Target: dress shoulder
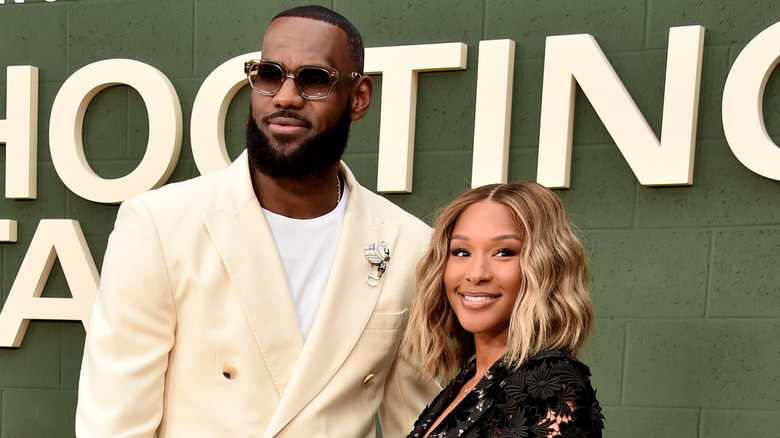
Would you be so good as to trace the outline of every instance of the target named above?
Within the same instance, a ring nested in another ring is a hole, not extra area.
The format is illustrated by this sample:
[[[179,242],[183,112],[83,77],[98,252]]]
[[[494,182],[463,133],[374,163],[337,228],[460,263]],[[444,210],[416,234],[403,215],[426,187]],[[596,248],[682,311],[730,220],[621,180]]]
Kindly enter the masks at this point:
[[[504,401],[499,406],[505,420],[496,436],[513,436],[518,433],[531,437],[600,437],[604,418],[594,390],[590,382],[590,370],[586,365],[570,355],[557,351],[551,350],[538,353],[527,360],[516,370],[508,374],[504,394]]]

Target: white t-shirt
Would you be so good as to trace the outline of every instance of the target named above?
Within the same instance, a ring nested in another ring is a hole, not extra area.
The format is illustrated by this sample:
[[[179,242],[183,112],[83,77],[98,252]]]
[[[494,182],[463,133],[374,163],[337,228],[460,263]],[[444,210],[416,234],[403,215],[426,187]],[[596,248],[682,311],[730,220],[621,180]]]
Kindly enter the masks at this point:
[[[309,334],[323,295],[325,286],[329,276],[335,255],[349,195],[349,190],[345,184],[340,202],[333,210],[322,216],[310,219],[297,219],[287,217],[262,209],[268,223],[279,253],[295,309],[304,343]]]

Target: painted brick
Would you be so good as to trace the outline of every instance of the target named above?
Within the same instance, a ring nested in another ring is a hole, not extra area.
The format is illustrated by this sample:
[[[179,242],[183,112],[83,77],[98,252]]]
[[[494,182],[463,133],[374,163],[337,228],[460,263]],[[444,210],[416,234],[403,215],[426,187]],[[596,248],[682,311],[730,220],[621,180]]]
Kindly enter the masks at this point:
[[[700,144],[702,139],[724,138],[721,112],[723,91],[730,63],[728,59],[729,52],[727,48],[707,46],[707,35],[705,30],[705,46],[703,54],[698,117],[697,124],[697,139]]]
[[[228,152],[231,158],[237,157],[244,149],[246,145],[247,122],[250,111],[251,88],[246,86],[239,91],[230,104],[227,114],[225,124],[225,139]]]
[[[61,388],[65,390],[77,390],[80,367],[84,349],[85,331],[83,324],[80,321],[62,322],[62,349]]]
[[[605,406],[604,411],[606,419],[605,423],[604,438],[648,438],[671,437],[679,438],[684,437],[698,437],[697,433],[698,413],[697,409],[673,409],[655,408],[621,407]]]
[[[54,262],[50,272],[46,280],[46,283],[41,293],[41,297],[62,298],[71,298],[72,295],[68,286],[66,278],[59,259],[58,257]]]
[[[413,179],[413,190],[412,194],[385,194],[386,198],[430,224],[436,211],[447,203],[457,195],[468,188],[471,165],[471,154],[447,152],[447,161],[442,160],[443,153],[421,153],[415,155]],[[377,159],[376,155],[368,154],[355,155],[345,154],[344,159],[361,183],[374,190],[376,186],[376,177]],[[415,191],[414,187],[426,187],[427,190]],[[440,196],[430,196],[437,192]]]
[[[18,221],[18,235],[31,237],[35,230],[40,219],[62,217],[65,210],[65,187],[60,181],[52,165],[48,163],[38,163],[38,198],[34,200],[19,200],[0,197],[0,218],[11,219]],[[1,169],[4,175],[5,165]]]
[[[691,24],[698,24],[704,26],[707,30],[707,45],[722,45],[736,42],[745,43],[751,39],[758,33],[776,22],[780,16],[780,5],[774,0],[755,0],[751,2],[747,11],[745,2],[738,0],[720,0],[716,2],[703,2],[695,0],[648,0],[647,20],[649,29],[648,36],[648,45],[652,47],[665,46],[668,33],[663,31],[670,27]]]
[[[68,191],[67,198],[67,210],[60,217],[79,221],[85,236],[106,236],[112,230],[118,209],[118,205],[114,204],[105,204],[88,201]],[[106,248],[93,248],[93,254],[102,253]]]
[[[563,202],[572,221],[582,229],[603,228],[627,228],[633,226],[635,214],[636,180],[622,156],[615,147],[588,147],[576,147],[572,152],[571,182],[570,189],[555,191]]]
[[[333,1],[299,0],[265,0],[261,2],[254,0],[231,0],[228,7],[222,2],[216,2],[209,0],[195,0],[195,49],[194,54],[196,75],[204,76],[211,72],[215,67],[234,56],[260,50],[263,35],[268,24],[277,13],[285,9],[300,5],[315,4],[331,7]]]
[[[193,5],[191,1],[168,1],[141,0],[130,2],[102,2],[99,7],[87,2],[75,2],[70,6],[68,16],[68,56],[67,65],[70,72],[101,59],[118,58],[129,58],[144,62],[160,70],[170,77],[182,76],[192,74],[193,33]]]
[[[366,12],[366,3],[360,0],[334,0],[334,6],[338,12],[350,18],[355,25],[360,30],[367,47],[395,45],[424,44],[443,42],[462,42],[474,46],[483,36],[483,16],[482,3],[469,0],[433,1],[424,2],[408,0],[376,0],[371,2],[370,13]]]
[[[770,115],[780,113],[780,69],[774,68],[769,77],[765,86],[763,98],[763,114],[768,115],[764,117],[765,128],[768,134],[772,137],[775,144],[780,144],[780,117],[773,117]]]
[[[70,437],[74,436],[75,418],[75,409],[77,393],[73,390],[65,391],[25,389],[17,389],[3,391],[3,426],[1,438],[45,437],[49,438]]]
[[[516,45],[512,105],[512,114],[510,130],[510,139],[512,147],[519,147],[538,150],[541,116],[541,102],[543,82],[543,61],[539,59],[526,60],[521,58],[525,56],[524,49]]]
[[[509,152],[508,176],[507,181],[511,182],[515,181],[530,180],[536,180],[538,149],[518,148],[512,148]],[[561,191],[557,192],[560,196]]]
[[[62,84],[59,82],[50,82],[52,83],[41,82],[39,85],[39,100],[38,123],[38,159],[40,164],[46,162],[51,163],[51,159],[49,135],[49,130],[51,115],[51,110],[56,96]],[[38,185],[43,183],[39,175]]]
[[[149,115],[144,101],[140,94],[135,90],[129,87],[121,87],[126,89],[126,99],[127,105],[126,110],[127,114],[126,129],[127,142],[124,156],[139,161],[145,154],[148,146],[149,138]]]
[[[33,65],[39,67],[40,81],[64,80],[67,75],[66,68],[67,39],[66,26],[66,9],[65,4],[50,5],[46,4],[12,5],[0,5],[0,29],[3,29],[3,41],[0,45],[0,59],[3,63],[0,67],[0,83],[6,84],[6,65]],[[3,99],[0,106],[5,106],[5,100]],[[28,18],[35,15],[34,20]],[[40,43],[45,40],[45,44]]]
[[[644,29],[634,24],[643,21],[645,1],[628,2],[617,0],[607,0],[595,2],[585,2],[574,0],[566,0],[553,2],[541,0],[514,1],[510,0],[487,0],[486,5],[486,33],[490,39],[497,38],[511,38],[517,41],[526,57],[543,57],[546,36],[551,35],[587,33],[593,35],[606,51],[623,51],[640,49],[643,45]]]
[[[592,373],[591,382],[597,393],[597,397],[601,405],[610,405],[615,406],[620,405],[623,380],[623,371],[624,365],[623,361],[626,337],[626,320],[596,318],[594,329],[591,333],[580,359],[589,367]]]
[[[192,160],[191,141],[191,115],[195,98],[202,84],[204,78],[193,78],[189,79],[171,79],[176,90],[180,103],[182,111],[183,123],[182,148],[181,148],[179,160]],[[231,141],[233,136],[227,135],[228,128],[232,126],[230,122],[233,108],[241,108],[241,113],[245,116],[249,105],[248,97],[244,100],[243,96],[249,96],[249,92],[242,89],[232,101],[226,119],[226,138]],[[147,140],[143,139],[144,144]]]
[[[780,376],[777,371],[780,360],[780,339],[769,334],[778,333],[780,323],[776,320],[746,319],[674,320],[648,319],[631,321],[627,326],[626,371],[624,378],[624,405],[635,406],[729,409],[740,410],[780,410]]]
[[[710,438],[729,438],[737,436],[756,438],[775,438],[780,428],[780,411],[760,411],[709,410],[705,408],[701,415],[701,435]]]
[[[713,263],[707,312],[708,317],[780,317],[780,272],[777,265],[778,255],[780,251],[780,228],[776,229],[753,229],[716,232],[713,248]]]
[[[60,385],[61,329],[61,323],[49,321],[30,321],[23,342],[19,348],[0,348],[0,387],[4,388],[7,395],[10,390],[7,388],[35,388],[58,389]],[[4,404],[4,414],[15,405],[6,400]],[[11,422],[7,421],[8,417],[5,414],[4,429],[11,426]],[[17,421],[21,421],[24,416],[20,416]]]
[[[754,173],[739,163],[723,140],[717,141],[701,141],[697,149],[693,186],[682,187],[643,188],[638,191],[637,214],[637,225],[644,227],[679,227],[724,226],[775,224],[780,220],[780,184],[776,181],[765,178]]]
[[[476,96],[476,59],[472,60],[471,54],[467,69],[448,72],[421,72],[418,77],[418,88],[415,139],[415,151],[469,151],[473,150],[474,134],[473,122],[475,115],[474,107]],[[468,48],[476,54],[477,46]]]
[[[50,115],[53,102],[61,83],[56,82],[52,83],[43,82],[40,76],[42,68],[39,68],[38,107],[38,127],[37,131],[38,141],[37,145],[38,153],[37,155],[39,162],[51,162],[51,156],[49,150],[49,135],[48,135]],[[0,80],[0,120],[4,120],[8,117],[6,103],[7,99],[6,88],[7,86],[5,77]],[[5,153],[0,153],[0,162],[4,162],[5,157]],[[6,70],[0,66],[0,69],[4,75]],[[3,148],[5,147],[4,143],[0,142]],[[1,181],[4,185],[4,176]]]
[[[105,178],[115,178],[123,175],[110,173],[101,165],[101,161],[113,161],[127,158],[128,143],[127,139],[128,125],[128,94],[136,92],[127,86],[113,86],[102,91],[94,97],[85,111],[82,136],[85,155],[94,171]],[[133,125],[145,125],[148,121],[135,119]]]
[[[587,244],[590,254],[591,293],[597,317],[643,317],[662,318],[699,317],[704,315],[706,284],[701,277],[706,276],[709,257],[710,237],[708,233],[695,231],[651,230],[587,231]]]
[[[376,155],[378,153],[379,141],[380,118],[382,97],[381,93],[382,85],[382,75],[372,75],[371,78],[374,85],[374,92],[368,113],[360,120],[351,125],[348,144],[346,153],[351,154],[368,153]],[[374,188],[377,186],[374,182]],[[375,180],[375,176],[371,179]]]

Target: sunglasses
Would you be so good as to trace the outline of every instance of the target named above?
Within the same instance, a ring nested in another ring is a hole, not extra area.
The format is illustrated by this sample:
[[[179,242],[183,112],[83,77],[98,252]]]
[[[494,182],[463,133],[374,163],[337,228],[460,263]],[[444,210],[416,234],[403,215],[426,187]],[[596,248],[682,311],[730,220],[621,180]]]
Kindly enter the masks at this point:
[[[253,89],[261,94],[271,96],[276,95],[287,78],[293,79],[301,96],[307,99],[317,100],[327,97],[333,86],[342,78],[353,79],[363,76],[356,72],[343,72],[329,67],[319,66],[303,66],[293,73],[288,71],[282,64],[273,61],[257,60],[250,60],[245,62],[244,67],[249,83]]]

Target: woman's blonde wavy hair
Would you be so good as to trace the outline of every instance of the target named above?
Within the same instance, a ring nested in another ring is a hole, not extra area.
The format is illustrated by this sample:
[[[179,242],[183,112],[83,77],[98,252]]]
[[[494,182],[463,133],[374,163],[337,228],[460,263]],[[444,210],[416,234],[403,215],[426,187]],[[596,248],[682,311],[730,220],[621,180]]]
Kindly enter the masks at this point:
[[[523,245],[520,256],[521,286],[509,323],[507,352],[504,357],[509,367],[516,368],[532,355],[542,350],[553,349],[576,355],[584,344],[593,322],[593,312],[588,291],[589,279],[584,250],[559,199],[550,189],[531,181],[507,184],[495,184],[472,189],[460,195],[441,211],[435,223],[430,246],[418,264],[416,270],[416,290],[411,306],[409,323],[404,337],[405,351],[427,374],[444,379],[451,377],[460,368],[466,365],[475,352],[472,334],[463,329],[447,300],[443,279],[449,255],[449,245],[453,228],[460,214],[469,206],[482,201],[496,202],[505,206],[511,211],[515,224],[522,233]]]

